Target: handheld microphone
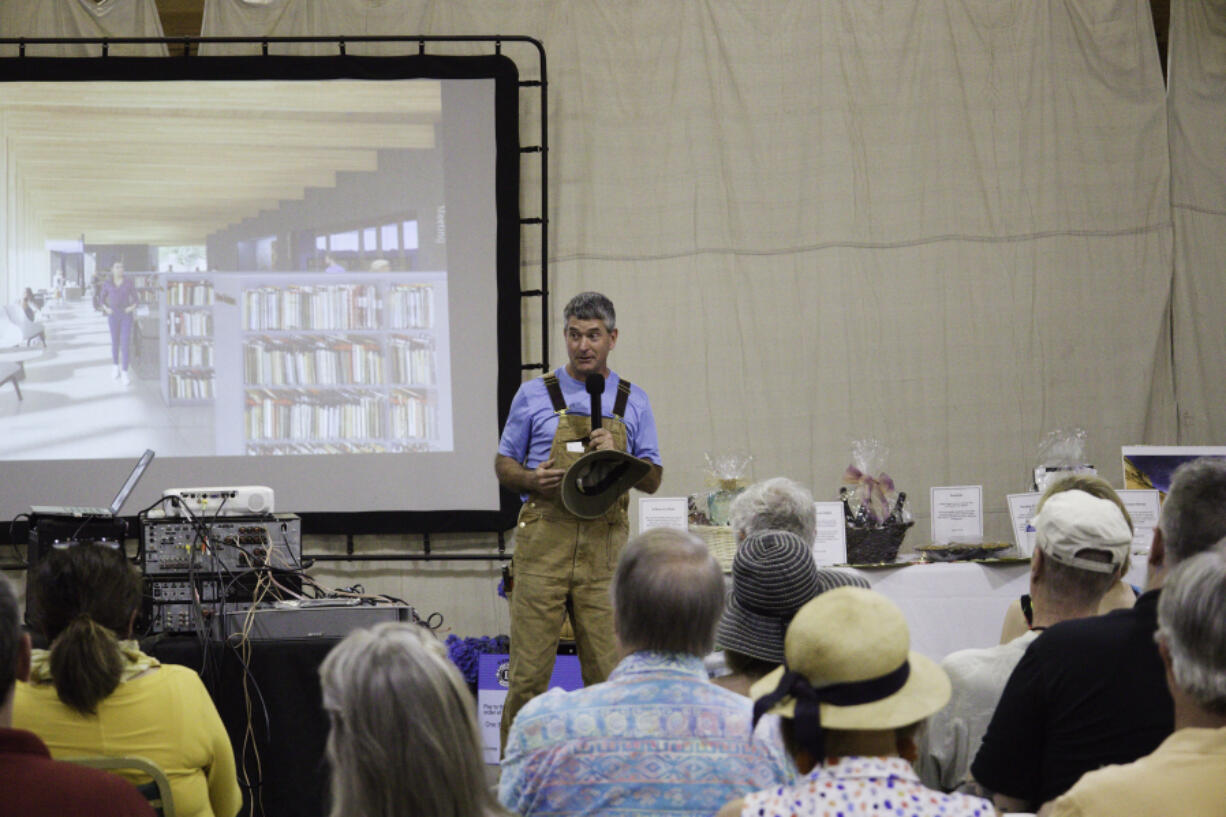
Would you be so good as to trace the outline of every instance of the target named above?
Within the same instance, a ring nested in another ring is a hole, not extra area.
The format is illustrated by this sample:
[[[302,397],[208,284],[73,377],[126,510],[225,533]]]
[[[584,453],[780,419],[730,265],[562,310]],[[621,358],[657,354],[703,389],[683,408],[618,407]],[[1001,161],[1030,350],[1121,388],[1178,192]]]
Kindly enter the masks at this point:
[[[593,431],[600,428],[602,419],[601,401],[605,385],[605,379],[603,375],[598,373],[593,373],[586,376],[585,387],[591,401],[591,427]]]

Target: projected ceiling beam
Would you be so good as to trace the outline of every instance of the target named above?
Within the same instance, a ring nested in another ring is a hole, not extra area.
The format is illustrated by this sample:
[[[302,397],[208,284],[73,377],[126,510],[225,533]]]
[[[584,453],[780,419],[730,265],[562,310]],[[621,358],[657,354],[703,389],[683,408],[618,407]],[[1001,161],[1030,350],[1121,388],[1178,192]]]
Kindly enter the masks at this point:
[[[303,121],[282,119],[243,120],[221,120],[190,116],[168,121],[165,117],[142,115],[108,115],[95,110],[72,118],[73,126],[87,128],[91,138],[85,147],[95,148],[104,144],[148,144],[153,133],[159,145],[276,146],[285,147],[430,149],[435,143],[434,122]],[[83,143],[81,132],[67,130],[56,118],[54,110],[44,112],[22,111],[6,117],[11,144],[22,148],[40,146],[57,151]]]
[[[308,189],[333,187],[340,172],[377,172],[379,150],[429,150],[435,148],[435,130],[441,116],[441,83],[431,81],[384,84],[343,81],[262,83],[220,82],[8,84],[0,101],[0,138],[4,139],[11,179],[19,182],[33,219],[50,239],[85,237],[89,243],[197,244],[211,233],[287,201],[302,200]]]
[[[287,112],[352,115],[401,113],[438,115],[441,110],[441,84],[431,81],[400,83],[394,93],[376,83],[338,80],[334,81],[264,82],[217,81],[208,83],[185,81],[148,83],[88,82],[87,93],[82,93],[82,85],[72,83],[10,86],[5,88],[5,107],[58,106],[107,110],[156,110],[172,116],[178,111],[225,116],[228,112],[249,111],[269,116]]]

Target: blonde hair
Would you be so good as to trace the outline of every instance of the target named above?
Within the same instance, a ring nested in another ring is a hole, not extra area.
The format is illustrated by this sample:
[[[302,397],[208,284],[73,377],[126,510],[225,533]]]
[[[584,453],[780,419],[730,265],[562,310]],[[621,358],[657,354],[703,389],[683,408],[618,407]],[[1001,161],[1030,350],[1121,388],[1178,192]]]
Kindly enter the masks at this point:
[[[386,623],[353,632],[332,650],[320,668],[323,705],[332,723],[325,751],[332,770],[332,817],[482,817],[502,813],[486,782],[473,697],[442,646],[428,631],[414,624]]]

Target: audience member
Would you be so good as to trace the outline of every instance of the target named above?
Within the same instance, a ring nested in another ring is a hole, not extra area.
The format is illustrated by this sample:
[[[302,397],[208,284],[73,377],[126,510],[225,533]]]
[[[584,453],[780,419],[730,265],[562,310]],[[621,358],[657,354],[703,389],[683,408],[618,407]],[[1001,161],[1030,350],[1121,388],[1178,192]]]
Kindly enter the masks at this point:
[[[866,579],[851,572],[817,568],[810,552],[816,536],[816,516],[811,493],[792,479],[777,477],[750,485],[736,497],[730,509],[730,522],[739,545],[732,567],[733,580],[724,619],[717,634],[717,647],[723,651],[708,657],[706,667],[719,685],[747,695],[749,685],[782,663],[783,633],[796,610],[819,593],[837,586],[870,586]],[[744,544],[750,537],[770,531],[783,531],[798,537],[809,557],[807,562],[787,553],[760,544],[743,556]],[[776,632],[777,637],[757,640],[757,632]]]
[[[533,699],[516,716],[507,741],[500,784],[500,801],[519,814],[710,815],[731,798],[788,779],[787,760],[778,749],[752,739],[752,701],[708,682],[701,658],[710,651],[723,602],[723,574],[702,540],[685,531],[658,528],[631,539],[620,556],[611,591],[616,634],[623,657],[606,682],[570,693],[555,689]]]
[[[1223,817],[1226,813],[1226,678],[1226,540],[1213,549],[1187,559],[1172,570],[1159,600],[1157,644],[1174,704],[1174,732],[1153,753],[1131,764],[1103,768],[1089,773],[1053,804],[1051,817],[1151,817]]]
[[[1105,765],[1128,763],[1153,752],[1173,729],[1173,711],[1162,662],[1154,641],[1160,590],[1168,570],[1226,537],[1226,460],[1200,459],[1181,466],[1175,473],[1156,528],[1149,556],[1147,590],[1132,609],[1055,624],[1033,641],[1008,680],[971,769],[976,781],[995,794],[997,806],[1006,811],[1030,811],[1064,793],[1085,773]]]
[[[1036,509],[1040,510],[1047,499],[1057,493],[1070,490],[1079,490],[1101,499],[1109,500],[1117,506],[1132,532],[1133,522],[1121,498],[1106,480],[1091,474],[1074,474],[1059,479],[1045,491]],[[1032,622],[1033,608],[1030,594],[1026,594],[1008,608],[1002,627],[1001,644],[1007,644],[1028,631]],[[1130,569],[1127,561],[1120,577],[1114,582],[1099,602],[1097,613],[1102,614],[1117,609],[1127,609],[1135,604],[1137,592],[1121,578]]]
[[[759,791],[724,806],[719,817],[849,817],[886,814],[957,817],[994,814],[989,802],[963,794],[944,794],[924,788],[909,763],[915,756],[914,733],[921,721],[943,706],[951,693],[948,679],[934,662],[909,650],[909,632],[901,611],[885,597],[873,591],[844,586],[824,593],[800,609],[786,632],[786,663],[753,686],[755,717],[778,713],[783,719],[783,738],[799,770],[807,775],[795,784]]]
[[[65,815],[90,815],[94,817],[152,817],[154,811],[136,788],[117,775],[53,760],[43,742],[34,733],[11,728],[15,681],[28,679],[31,649],[29,636],[21,632],[19,608],[12,586],[6,576],[0,575],[0,817],[61,817]]]
[[[750,685],[784,662],[784,633],[796,611],[811,599],[840,582],[849,583],[863,580],[857,576],[832,570],[819,570],[814,561],[811,544],[790,530],[769,530],[750,533],[739,545],[732,564],[732,583],[716,636],[731,674],[716,678],[714,683],[748,697]]]
[[[948,791],[965,785],[970,766],[1008,678],[1026,650],[1041,631],[1059,622],[1096,615],[1102,598],[1126,564],[1133,535],[1119,507],[1078,489],[1051,493],[1033,520],[1037,543],[1030,570],[1030,595],[1033,601],[1033,621],[1028,632],[1009,643],[984,649],[966,649],[947,656],[941,665],[951,679],[952,693],[949,705],[929,719],[920,735],[920,752],[917,768],[925,785]]]
[[[320,669],[323,705],[331,724],[325,753],[332,768],[332,817],[488,817],[503,814],[486,782],[473,697],[440,643],[426,630],[416,625],[384,622],[368,630],[355,630],[330,652]]]
[[[170,780],[176,811],[182,817],[233,817],[241,806],[234,756],[225,728],[198,674],[186,667],[161,664],[128,639],[141,601],[141,577],[118,547],[81,543],[51,548],[29,578],[31,620],[50,644],[50,649],[33,651],[29,683],[18,684],[14,712],[14,725],[37,733],[56,758],[84,755],[137,755],[161,767]]]

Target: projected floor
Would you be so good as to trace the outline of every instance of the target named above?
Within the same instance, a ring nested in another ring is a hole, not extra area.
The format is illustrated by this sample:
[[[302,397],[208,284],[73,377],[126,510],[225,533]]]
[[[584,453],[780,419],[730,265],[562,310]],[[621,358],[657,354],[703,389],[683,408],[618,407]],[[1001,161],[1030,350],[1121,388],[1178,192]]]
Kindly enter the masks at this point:
[[[0,459],[70,459],[80,456],[84,440],[101,457],[127,459],[132,451],[147,448],[188,456],[211,454],[215,443],[210,407],[168,407],[160,392],[156,369],[138,357],[134,362],[130,386],[113,378],[110,339],[106,318],[94,310],[88,299],[48,305],[45,312],[47,347],[22,350],[26,379],[20,383],[23,400],[18,401],[15,391],[7,386],[0,390]],[[156,349],[144,343],[140,355],[156,354]]]

